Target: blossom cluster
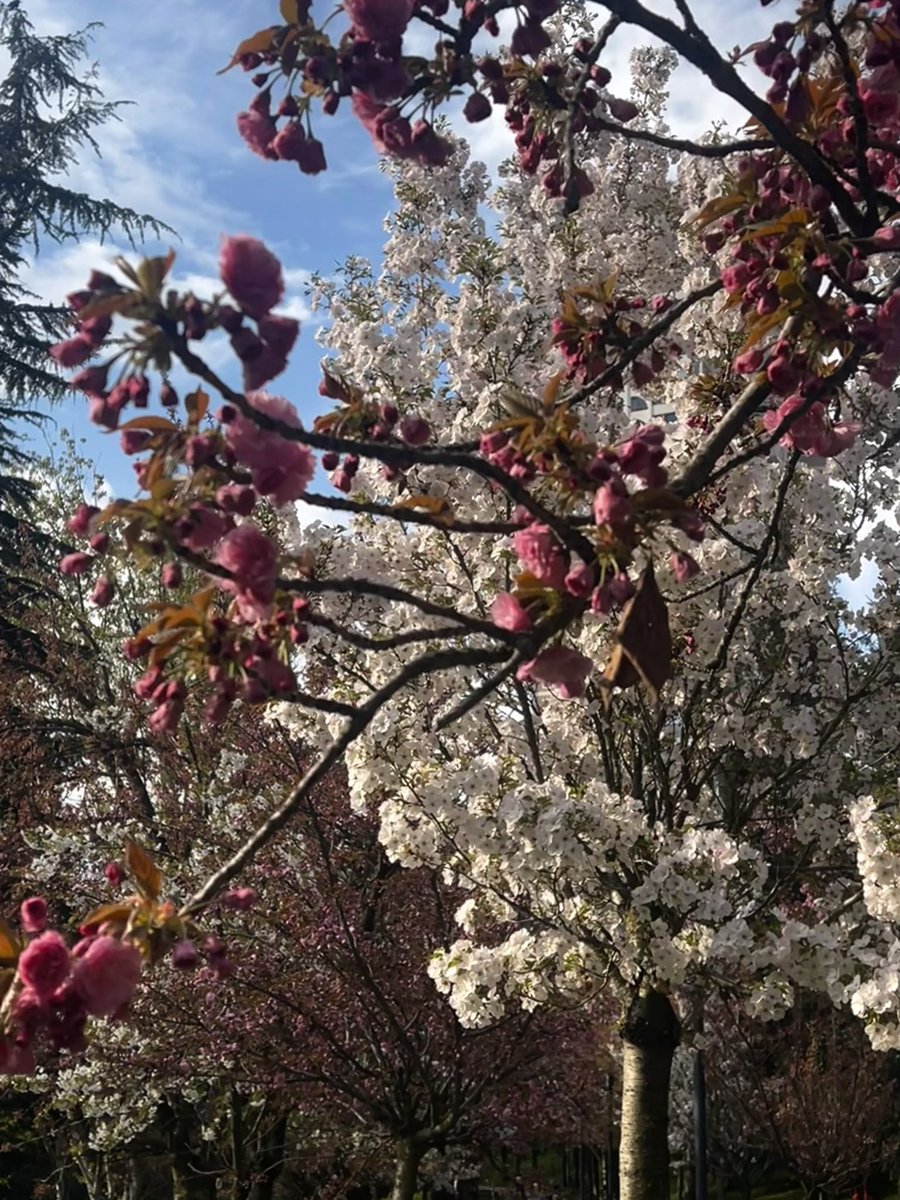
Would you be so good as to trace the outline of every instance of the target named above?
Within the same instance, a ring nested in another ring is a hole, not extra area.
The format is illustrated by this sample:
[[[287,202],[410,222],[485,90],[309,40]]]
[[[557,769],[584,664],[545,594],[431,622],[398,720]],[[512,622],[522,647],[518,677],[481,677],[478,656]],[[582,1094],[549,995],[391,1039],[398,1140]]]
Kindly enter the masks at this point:
[[[85,1029],[89,1016],[119,1018],[124,1014],[141,974],[141,953],[131,942],[96,929],[87,933],[70,949],[60,932],[47,928],[47,903],[42,897],[32,897],[21,904],[21,926],[29,940],[17,957],[14,975],[8,979],[2,1007],[3,1033],[0,1037],[0,1074],[31,1074],[35,1065],[33,1043],[43,1037],[57,1050],[78,1051],[85,1046]]]

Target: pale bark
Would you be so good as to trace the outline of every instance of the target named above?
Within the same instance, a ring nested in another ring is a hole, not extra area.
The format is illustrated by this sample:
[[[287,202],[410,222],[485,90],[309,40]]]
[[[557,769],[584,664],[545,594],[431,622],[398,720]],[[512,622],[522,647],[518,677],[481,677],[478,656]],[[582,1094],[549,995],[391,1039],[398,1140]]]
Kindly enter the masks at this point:
[[[620,1155],[620,1200],[669,1200],[668,1104],[672,1061],[679,1038],[679,1023],[668,996],[648,987],[632,1002],[622,1033],[624,1047]]]
[[[413,1200],[417,1187],[418,1171],[424,1149],[407,1141],[397,1142],[394,1178],[390,1200]]]

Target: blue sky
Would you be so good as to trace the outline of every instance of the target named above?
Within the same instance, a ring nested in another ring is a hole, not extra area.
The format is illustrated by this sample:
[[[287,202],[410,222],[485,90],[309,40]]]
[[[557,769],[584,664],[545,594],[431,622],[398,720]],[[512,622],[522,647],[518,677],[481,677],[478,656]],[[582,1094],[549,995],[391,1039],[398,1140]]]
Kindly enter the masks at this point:
[[[320,119],[330,169],[315,179],[302,176],[293,165],[264,162],[249,153],[236,135],[235,116],[252,95],[252,84],[239,68],[219,77],[216,72],[229,61],[235,45],[254,30],[278,21],[276,0],[157,0],[151,4],[122,0],[22,0],[39,32],[63,32],[97,21],[91,49],[106,98],[131,102],[118,121],[100,130],[101,159],[87,153],[72,174],[73,185],[152,214],[174,226],[181,239],[147,247],[155,252],[173,243],[177,253],[176,282],[189,283],[202,295],[216,289],[216,256],[221,233],[249,232],[264,239],[282,258],[289,286],[287,311],[306,318],[303,290],[310,273],[330,274],[351,253],[378,259],[383,240],[382,222],[391,205],[391,189],[380,171],[368,137],[349,114]],[[28,278],[35,291],[53,301],[82,284],[89,270],[128,248],[121,243],[103,247],[89,241],[44,249]],[[757,0],[695,0],[694,11],[723,49],[750,42],[772,24],[771,9],[761,10]],[[680,71],[673,90],[672,122],[680,132],[697,133],[734,113],[693,71]],[[309,419],[317,407],[318,362],[321,356],[308,319],[290,368],[274,385]],[[100,472],[120,489],[130,485],[130,472],[118,449],[118,440],[88,429],[82,417],[83,401],[74,397],[69,408],[55,409],[55,420],[84,437]],[[494,170],[512,144],[500,118],[475,127],[463,125],[457,114],[453,124],[470,135],[474,154]],[[624,91],[628,50],[647,39],[625,31],[617,34],[606,60]],[[673,14],[673,0],[655,0],[650,6]]]

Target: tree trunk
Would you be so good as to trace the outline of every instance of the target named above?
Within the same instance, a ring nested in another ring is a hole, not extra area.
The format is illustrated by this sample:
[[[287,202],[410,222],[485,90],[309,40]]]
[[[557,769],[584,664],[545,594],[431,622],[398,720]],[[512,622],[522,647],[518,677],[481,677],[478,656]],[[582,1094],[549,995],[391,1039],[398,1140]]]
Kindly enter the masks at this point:
[[[396,1147],[395,1171],[390,1200],[413,1200],[416,1191],[419,1165],[423,1156],[423,1148],[412,1144],[408,1141],[399,1141]]]
[[[669,1200],[668,1104],[672,1061],[679,1039],[679,1022],[667,995],[646,987],[633,1000],[623,1028],[623,1085],[620,1148],[620,1174],[621,1200]]]
[[[254,1163],[254,1168],[257,1178],[250,1193],[250,1200],[273,1200],[276,1183],[284,1168],[287,1133],[287,1117],[283,1116],[273,1126],[260,1144]]]
[[[216,1200],[216,1179],[214,1174],[208,1170],[208,1163],[195,1147],[195,1142],[199,1141],[199,1124],[189,1106],[176,1101],[170,1106],[175,1120],[170,1137],[173,1200]]]

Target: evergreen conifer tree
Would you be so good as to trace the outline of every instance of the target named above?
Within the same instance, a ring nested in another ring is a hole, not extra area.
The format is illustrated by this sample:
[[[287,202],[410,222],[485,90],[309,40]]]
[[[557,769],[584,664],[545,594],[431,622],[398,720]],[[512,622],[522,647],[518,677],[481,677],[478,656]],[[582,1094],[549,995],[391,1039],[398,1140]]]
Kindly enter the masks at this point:
[[[18,0],[0,3],[0,50],[9,60],[8,72],[0,82],[0,642],[16,641],[10,620],[26,582],[17,569],[26,546],[34,542],[27,520],[31,487],[23,473],[30,456],[21,443],[21,422],[42,420],[47,404],[62,398],[69,388],[47,357],[47,346],[65,335],[69,313],[65,307],[48,303],[25,288],[21,278],[30,258],[47,242],[61,243],[90,233],[103,239],[115,230],[125,235],[132,244],[149,232],[159,235],[167,226],[108,199],[97,199],[66,186],[66,174],[82,152],[100,152],[94,131],[118,115],[119,104],[103,100],[94,72],[85,59],[90,28],[70,34],[38,36]]]

